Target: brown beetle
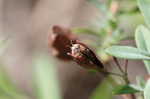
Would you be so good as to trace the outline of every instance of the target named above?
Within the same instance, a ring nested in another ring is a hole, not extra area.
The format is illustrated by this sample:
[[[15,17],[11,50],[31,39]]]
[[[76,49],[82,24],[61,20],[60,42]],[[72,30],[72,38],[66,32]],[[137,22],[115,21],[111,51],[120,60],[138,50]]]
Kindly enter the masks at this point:
[[[70,55],[73,59],[75,61],[81,66],[85,68],[91,69],[95,69],[102,70],[104,69],[104,67],[100,60],[96,57],[95,53],[88,47],[84,44],[76,40],[72,40],[71,43],[71,47],[70,45],[71,50],[72,51],[67,54]]]
[[[68,55],[67,54],[69,51],[70,53],[70,48],[66,46],[70,46],[70,40],[74,40],[78,38],[73,34],[69,28],[66,28],[62,26],[56,25],[55,24],[52,28],[52,33],[49,33],[48,40],[48,45],[51,50],[51,53],[59,59],[61,60],[68,61],[72,60],[72,58]]]

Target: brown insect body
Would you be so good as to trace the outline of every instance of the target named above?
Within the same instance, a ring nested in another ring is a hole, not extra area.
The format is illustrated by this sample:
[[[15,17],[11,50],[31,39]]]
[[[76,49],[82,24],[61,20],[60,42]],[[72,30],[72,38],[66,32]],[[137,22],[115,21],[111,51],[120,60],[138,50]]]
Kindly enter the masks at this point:
[[[72,41],[71,42],[71,51],[68,55],[72,56],[73,59],[80,65],[86,68],[93,69],[104,69],[104,67],[102,63],[100,61],[96,56],[92,50],[84,44],[76,40]]]
[[[49,34],[48,41],[48,46],[50,47],[51,51],[52,54],[58,58],[62,60],[68,61],[73,59],[72,58],[72,57],[66,54],[69,52],[70,52],[70,48],[66,46],[71,46],[70,41],[70,40],[74,40],[77,39],[75,35],[74,36],[70,29],[60,26],[56,25],[52,27],[52,33]]]

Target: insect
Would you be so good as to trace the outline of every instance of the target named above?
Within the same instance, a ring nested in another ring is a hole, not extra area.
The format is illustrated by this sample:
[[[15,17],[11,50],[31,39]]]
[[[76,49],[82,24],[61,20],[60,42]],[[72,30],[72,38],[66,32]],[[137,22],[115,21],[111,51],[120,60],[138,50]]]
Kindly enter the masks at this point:
[[[72,33],[70,29],[62,26],[56,25],[55,24],[52,28],[52,32],[49,33],[48,40],[48,45],[50,50],[52,54],[53,55],[59,59],[65,61],[70,61],[73,59],[65,53],[70,52],[70,48],[65,46],[70,46],[70,40],[74,40],[78,38]]]
[[[68,55],[70,55],[73,59],[74,60],[81,66],[85,68],[94,69],[104,69],[104,67],[100,60],[96,57],[95,53],[88,47],[84,44],[76,40],[71,40],[71,47],[70,45],[71,52],[68,53]]]

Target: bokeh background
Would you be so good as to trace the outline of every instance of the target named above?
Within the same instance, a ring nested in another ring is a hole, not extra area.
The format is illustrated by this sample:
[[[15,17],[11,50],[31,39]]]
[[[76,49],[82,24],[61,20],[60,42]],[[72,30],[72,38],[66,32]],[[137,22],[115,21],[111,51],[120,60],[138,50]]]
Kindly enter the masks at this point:
[[[1,59],[6,69],[8,74],[14,83],[22,90],[34,99],[35,99],[33,81],[33,71],[32,67],[33,61],[33,55],[36,53],[45,53],[49,56],[51,56],[51,52],[48,47],[48,34],[52,32],[51,28],[54,25],[61,25],[67,27],[86,27],[92,24],[96,21],[97,17],[103,18],[101,12],[94,6],[85,0],[0,0],[0,38],[8,38],[8,46],[5,50],[1,56]],[[72,62],[67,62],[61,61],[54,57],[54,61],[56,65],[61,91],[61,95],[66,99],[89,99],[89,97],[95,88],[98,86],[102,79],[100,75],[96,74],[91,74],[85,70],[79,67],[76,63]],[[142,75],[144,76],[146,72],[142,62],[136,61],[129,61],[129,70],[130,78],[133,82],[136,75]],[[125,25],[135,20],[133,15],[124,15],[120,24],[126,31],[132,33],[136,26],[135,24]],[[134,45],[134,41],[122,42],[128,44]],[[123,5],[127,8],[131,4],[124,2]],[[144,21],[140,21],[138,24],[142,23]],[[104,2],[107,0],[102,0],[100,1]],[[144,17],[138,16],[142,19]],[[99,25],[101,22],[99,20]],[[123,0],[121,1],[127,1]]]

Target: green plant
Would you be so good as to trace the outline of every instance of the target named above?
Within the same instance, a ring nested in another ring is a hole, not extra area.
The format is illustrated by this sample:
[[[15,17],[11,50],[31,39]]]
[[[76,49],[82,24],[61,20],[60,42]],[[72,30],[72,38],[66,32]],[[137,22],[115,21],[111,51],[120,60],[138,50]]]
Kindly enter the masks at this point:
[[[34,73],[35,83],[36,86],[35,86],[37,90],[35,90],[37,99],[61,99],[59,83],[58,84],[57,74],[55,68],[55,64],[54,66],[53,60],[45,55],[38,55],[38,57],[35,57],[35,65],[33,69]]]
[[[98,9],[98,13],[102,13],[103,16],[98,16],[102,18],[98,18],[95,23],[95,20],[94,22],[95,24],[91,26],[87,27],[74,28],[73,27],[72,32],[77,34],[80,35],[90,35],[95,36],[95,38],[96,40],[89,41],[90,40],[83,39],[84,43],[85,42],[87,41],[87,43],[95,48],[96,48],[96,52],[97,54],[101,59],[104,63],[109,61],[111,58],[108,54],[106,54],[104,50],[108,47],[115,44],[119,44],[121,41],[134,39],[133,32],[136,26],[142,23],[143,23],[143,19],[141,17],[135,0],[127,0],[123,1],[119,0],[107,0],[107,2],[103,3],[98,0],[87,0],[92,4]],[[127,25],[125,26],[120,26],[121,24],[125,24],[124,23]],[[124,6],[124,3],[128,5],[129,6]],[[127,21],[128,23],[125,23]],[[132,28],[132,29],[129,28],[133,27]],[[130,31],[125,31],[128,30]]]
[[[106,49],[106,53],[108,53],[108,54],[119,58],[128,59],[136,59],[136,60],[138,59],[143,61],[147,70],[148,74],[150,73],[150,60],[147,58],[150,58],[150,42],[149,44],[150,40],[149,38],[150,36],[150,29],[149,31],[150,25],[150,0],[138,0],[138,4],[143,15],[144,15],[145,21],[147,25],[147,26],[142,25],[138,26],[135,32],[135,39],[137,47],[138,48],[127,46],[112,46]],[[138,88],[143,94],[144,95],[144,99],[150,99],[150,94],[149,96],[150,88],[150,79],[148,78],[149,79],[143,82],[146,82],[146,84],[142,83],[143,81],[144,80],[138,81],[141,83],[143,84],[135,85],[137,86],[134,88]],[[131,93],[130,91],[129,93]],[[125,89],[124,90],[125,92]]]
[[[32,77],[36,79],[33,79],[35,92],[35,97],[38,99],[61,99],[59,83],[58,84],[57,74],[55,69],[56,69],[52,59],[49,57],[45,55],[39,55],[33,58],[34,59],[33,74],[35,75]],[[0,68],[0,99],[32,99],[32,97],[28,95],[28,94],[24,92],[13,83],[11,78],[9,76],[5,70],[5,69],[1,61]],[[2,45],[1,49],[4,47]],[[2,44],[3,45],[4,44],[6,46],[3,42]]]
[[[94,57],[99,56],[104,63],[110,61],[112,58],[116,64],[112,71],[106,73],[108,74],[104,80],[96,89],[91,96],[90,99],[111,99],[115,95],[130,94],[130,98],[134,99],[136,98],[135,93],[139,93],[139,96],[146,99],[150,99],[150,80],[145,80],[138,75],[136,84],[131,84],[128,77],[129,75],[127,70],[128,64],[127,60],[125,61],[124,70],[120,65],[117,59],[112,57],[113,56],[118,57],[116,58],[131,59],[141,60],[143,61],[148,72],[150,75],[150,38],[149,40],[150,34],[150,0],[138,0],[139,7],[143,14],[147,25],[143,25],[137,26],[143,23],[143,18],[142,18],[135,0],[107,0],[107,2],[103,3],[97,0],[87,0],[90,2],[104,15],[101,19],[96,20],[95,24],[96,28],[92,28],[92,26],[84,28],[72,28],[72,32],[79,35],[93,35],[96,39],[87,43],[95,48],[96,48],[96,55],[90,55],[86,53],[78,53],[86,55],[87,63],[92,63],[88,60],[92,60],[92,62],[95,62]],[[32,59],[36,61],[33,64],[34,84],[35,88],[34,90],[36,98],[41,99],[62,99],[60,92],[60,88],[57,76],[55,64],[54,64],[52,59],[46,55],[38,55]],[[0,67],[0,99],[30,99],[33,98],[24,93],[11,82],[11,80],[7,74],[3,69],[3,67]],[[61,50],[66,48],[65,43],[63,42],[67,42],[71,39],[77,39],[74,37],[70,37],[73,36],[68,29],[67,32],[64,36],[63,33],[60,38],[63,40],[65,38],[67,39],[62,42],[56,40],[54,46],[59,48],[57,49],[63,51],[57,54],[60,59],[72,60],[72,58],[68,57],[66,52],[69,50]],[[116,45],[122,41],[129,40],[133,40],[135,36],[136,43],[137,47],[125,46],[120,46]],[[54,30],[57,32],[58,27],[61,30],[58,32],[66,32],[65,30],[58,26],[56,26]],[[137,27],[135,35],[132,33],[135,29],[136,25]],[[122,23],[127,22],[125,26],[121,26]],[[57,45],[61,43],[63,45],[61,48]],[[123,4],[129,6],[119,6]],[[125,31],[129,29],[131,31]],[[68,30],[70,34],[67,34]],[[83,62],[81,59],[79,62]],[[84,39],[85,41],[88,39]]]

